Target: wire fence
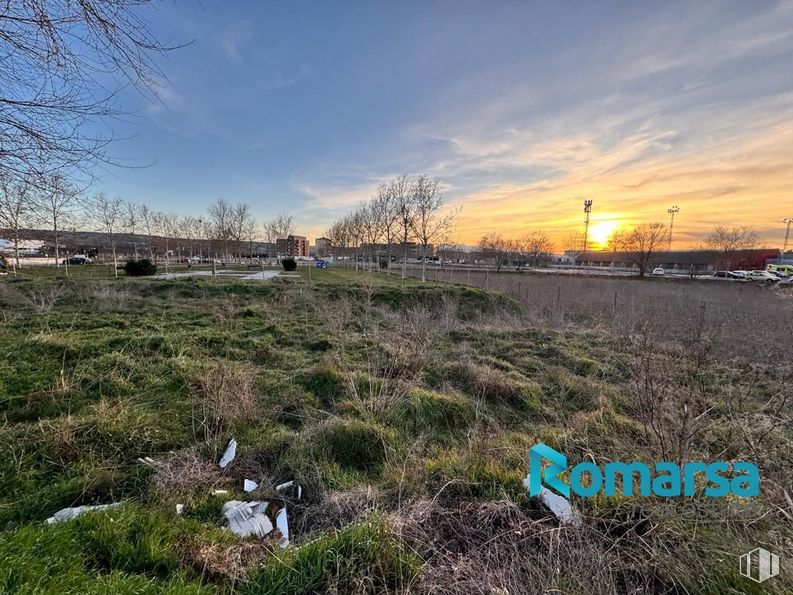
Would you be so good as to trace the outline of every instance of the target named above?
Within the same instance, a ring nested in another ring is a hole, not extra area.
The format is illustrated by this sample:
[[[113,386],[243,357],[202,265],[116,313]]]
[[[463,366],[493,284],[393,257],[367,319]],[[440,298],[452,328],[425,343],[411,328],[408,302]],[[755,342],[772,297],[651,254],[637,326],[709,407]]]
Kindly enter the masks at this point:
[[[489,269],[446,266],[428,266],[424,272],[427,282],[469,286],[502,293],[521,303],[527,313],[538,322],[556,327],[571,325],[608,328],[625,336],[641,328],[652,326],[661,338],[672,340],[708,340],[725,355],[732,357],[760,355],[786,362],[790,357],[790,346],[793,340],[793,285],[768,286],[723,280],[641,279],[637,277],[582,274],[549,274],[526,272],[499,272]],[[411,265],[404,270],[407,277],[422,278],[421,266]],[[401,265],[391,266],[387,272],[400,277],[403,273]],[[354,262],[344,265],[354,267]]]

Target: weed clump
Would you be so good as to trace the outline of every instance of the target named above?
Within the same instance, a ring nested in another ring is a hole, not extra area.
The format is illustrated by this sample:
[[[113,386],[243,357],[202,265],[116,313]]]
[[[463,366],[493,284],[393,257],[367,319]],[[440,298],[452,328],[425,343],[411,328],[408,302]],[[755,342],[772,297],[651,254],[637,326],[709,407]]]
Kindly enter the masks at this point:
[[[354,419],[333,419],[325,422],[319,426],[314,437],[314,447],[318,454],[336,463],[343,468],[365,472],[375,472],[380,469],[386,458],[388,445],[392,440],[392,435],[385,428],[370,422]]]
[[[385,523],[374,520],[345,528],[334,535],[326,535],[287,553],[268,563],[242,592],[246,594],[273,593],[362,593],[403,592],[417,574],[421,566],[420,560],[394,538]]]
[[[313,393],[319,400],[323,407],[330,408],[343,399],[346,395],[346,382],[344,377],[339,370],[331,366],[323,365],[315,368],[303,375],[300,380],[300,384]]]
[[[410,436],[424,434],[439,442],[451,442],[472,425],[476,416],[475,406],[471,400],[460,395],[440,393],[420,388],[413,388],[404,399],[399,400],[387,414],[387,422]]]

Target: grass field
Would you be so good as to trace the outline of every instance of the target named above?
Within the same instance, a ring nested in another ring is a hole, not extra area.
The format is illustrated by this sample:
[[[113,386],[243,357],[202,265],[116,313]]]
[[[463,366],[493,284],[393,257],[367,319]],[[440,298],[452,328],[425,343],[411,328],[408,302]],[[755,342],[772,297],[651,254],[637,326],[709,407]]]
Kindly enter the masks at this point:
[[[56,269],[29,269],[0,280],[0,593],[544,593],[553,588],[566,593],[781,593],[793,591],[793,576],[786,566],[793,552],[793,442],[790,347],[791,300],[759,293],[745,300],[782,321],[753,338],[744,332],[731,349],[721,315],[704,322],[697,309],[682,325],[672,316],[635,315],[617,325],[605,323],[599,309],[561,317],[547,311],[547,303],[459,285],[427,283],[350,270],[316,270],[265,282],[241,282],[232,278],[167,280],[112,278],[107,267],[72,267],[68,281]],[[676,514],[662,514],[658,499],[617,496],[573,500],[585,520],[580,528],[562,524],[523,488],[529,448],[540,440],[566,454],[570,461],[749,460],[760,466],[761,492],[748,521],[736,500],[695,497],[676,500]],[[225,529],[220,507],[225,500],[257,498],[280,504],[289,511],[292,546],[282,552],[272,540],[239,540]],[[738,556],[760,545],[783,558],[783,574],[760,586],[738,575]],[[49,526],[43,521],[62,507],[123,501],[122,507]],[[593,279],[563,281],[566,296],[611,295],[616,287]],[[670,303],[665,285],[629,281],[638,303]],[[239,443],[236,460],[222,472],[216,464],[231,436]],[[274,486],[292,479],[304,486],[303,498],[275,493]],[[708,287],[708,300],[737,309],[735,298]],[[754,312],[734,323],[750,329],[760,315]],[[245,477],[261,485],[252,495],[241,491]],[[155,468],[137,461],[152,456]]]

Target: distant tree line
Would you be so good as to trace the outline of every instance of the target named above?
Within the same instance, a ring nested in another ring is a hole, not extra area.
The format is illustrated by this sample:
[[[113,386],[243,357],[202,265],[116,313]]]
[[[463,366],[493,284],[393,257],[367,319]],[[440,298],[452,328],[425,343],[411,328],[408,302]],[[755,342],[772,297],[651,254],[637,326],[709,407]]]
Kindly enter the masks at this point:
[[[211,257],[231,261],[253,256],[253,244],[263,238],[274,245],[277,237],[284,237],[293,231],[293,217],[285,212],[259,227],[248,203],[230,203],[222,199],[210,205],[206,217],[184,216],[155,210],[146,205],[110,197],[102,192],[89,196],[84,195],[78,187],[61,176],[57,175],[45,185],[31,184],[27,178],[10,179],[0,175],[0,226],[12,244],[12,264],[18,269],[20,244],[29,229],[46,229],[48,238],[52,241],[57,266],[61,266],[61,250],[64,233],[83,228],[103,232],[114,262],[118,266],[118,250],[120,238],[127,236],[132,240],[132,257],[137,258],[142,254],[155,261],[158,256],[157,243],[165,244],[161,252],[168,263],[169,255],[178,249],[185,249],[185,256]]]

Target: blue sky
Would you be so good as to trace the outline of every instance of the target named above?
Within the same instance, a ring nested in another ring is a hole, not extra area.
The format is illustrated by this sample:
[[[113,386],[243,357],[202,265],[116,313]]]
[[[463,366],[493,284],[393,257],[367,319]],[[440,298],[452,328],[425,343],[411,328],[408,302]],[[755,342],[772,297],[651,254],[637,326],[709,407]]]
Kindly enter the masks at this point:
[[[471,243],[491,228],[512,236],[540,226],[559,237],[578,221],[582,198],[595,198],[595,219],[605,227],[666,218],[666,207],[679,203],[679,241],[694,245],[714,224],[752,224],[771,245],[781,242],[781,216],[793,216],[793,2],[213,2],[163,3],[150,17],[162,39],[191,43],[160,62],[166,77],[154,103],[130,91],[121,100],[135,115],[113,125],[118,136],[131,137],[114,145],[113,154],[149,168],[102,170],[98,189],[168,211],[197,215],[217,198],[251,203],[259,220],[288,209],[296,215],[299,230],[314,238],[332,220],[371,195],[378,182],[401,173],[426,173],[442,177],[448,202],[463,207],[456,239]]]

